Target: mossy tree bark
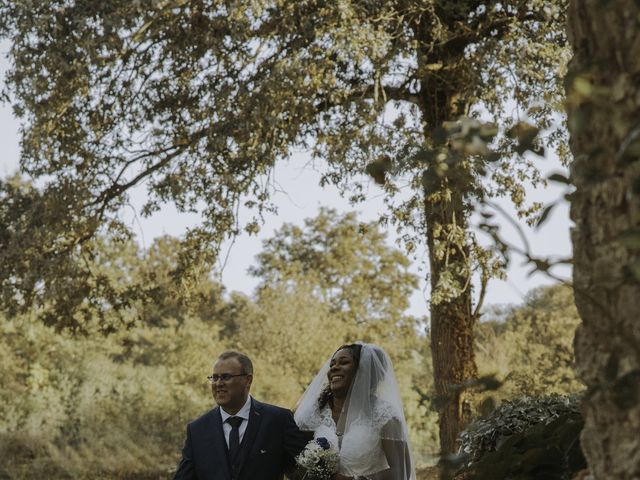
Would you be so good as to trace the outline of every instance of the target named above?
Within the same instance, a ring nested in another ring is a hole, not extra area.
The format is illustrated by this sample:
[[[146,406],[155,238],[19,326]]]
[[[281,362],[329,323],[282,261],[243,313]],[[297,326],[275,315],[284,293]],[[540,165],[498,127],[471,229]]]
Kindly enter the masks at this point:
[[[448,171],[439,171],[432,166],[423,172],[424,199],[423,203],[430,271],[429,278],[432,293],[430,307],[431,347],[435,389],[438,400],[440,450],[442,454],[454,453],[458,447],[458,436],[470,420],[472,409],[469,392],[465,392],[461,385],[478,376],[473,343],[473,327],[475,322],[471,285],[471,258],[468,217],[470,213],[469,202],[475,187],[474,176],[467,161],[450,163]],[[445,124],[468,114],[474,96],[469,86],[473,84],[469,67],[464,60],[465,49],[469,46],[468,40],[459,41],[455,39],[439,44],[435,40],[429,16],[413,26],[414,35],[418,42],[418,70],[421,74],[418,105],[422,115],[426,143],[435,146],[441,141],[434,137],[434,132],[444,129]],[[452,30],[459,19],[460,11],[441,11],[440,21]],[[435,65],[436,71],[429,70]]]
[[[640,477],[640,331],[640,125],[640,4],[631,0],[608,2],[593,0],[572,0],[569,13],[569,35],[575,52],[568,73],[568,111],[573,155],[572,176],[576,188],[571,207],[571,216],[575,223],[572,237],[575,259],[573,276],[576,302],[582,321],[576,332],[575,349],[578,373],[587,386],[584,402],[585,424],[581,440],[592,474],[598,479],[634,479]]]

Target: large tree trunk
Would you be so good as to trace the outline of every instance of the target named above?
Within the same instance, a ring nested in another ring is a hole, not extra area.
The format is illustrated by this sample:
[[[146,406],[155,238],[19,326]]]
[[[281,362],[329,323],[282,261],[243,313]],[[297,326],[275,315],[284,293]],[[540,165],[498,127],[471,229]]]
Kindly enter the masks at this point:
[[[430,265],[430,283],[431,289],[430,328],[434,380],[438,402],[440,448],[443,455],[457,452],[457,437],[470,421],[471,413],[470,394],[461,387],[465,382],[478,377],[473,341],[474,317],[472,311],[472,292],[470,284],[471,266],[471,257],[467,242],[468,228],[468,213],[465,207],[466,196],[472,185],[452,181],[448,174],[438,173],[436,168],[430,167],[425,173],[424,209]],[[421,84],[422,111],[426,126],[425,136],[429,138],[430,130],[441,128],[444,122],[456,120],[467,112],[468,103],[463,100],[466,86],[464,71],[453,68],[447,72],[425,77]],[[459,48],[454,51],[438,49],[422,56],[425,62],[455,63],[465,50]],[[442,292],[451,287],[455,291],[454,295],[441,297]],[[451,173],[456,169],[466,168],[463,164],[451,165]]]
[[[585,423],[581,441],[592,474],[598,479],[640,479],[640,47],[640,4],[633,0],[606,2],[599,0],[571,0],[569,15],[569,34],[575,52],[568,74],[568,111],[573,155],[572,174],[576,189],[571,207],[571,216],[576,225],[572,235],[575,262],[573,271],[575,298],[582,322],[576,333],[575,344],[577,371],[587,387],[584,403]]]
[[[453,299],[431,304],[431,347],[436,393],[439,398],[439,437],[442,455],[457,451],[457,437],[470,420],[471,406],[466,393],[460,386],[466,381],[478,377],[473,346],[473,329],[474,321],[471,310],[471,289],[468,287]],[[425,199],[425,211],[430,262],[430,280],[432,292],[440,288],[439,283],[443,274],[451,275],[450,279],[461,286],[468,282],[468,275],[458,273],[468,267],[469,253],[467,249],[451,246],[447,255],[441,257],[438,252],[446,241],[442,232],[457,216],[458,226],[467,229],[461,207],[461,193],[455,192],[451,202],[441,201],[436,204]],[[427,198],[432,192],[424,192]],[[440,231],[439,238],[434,237]]]

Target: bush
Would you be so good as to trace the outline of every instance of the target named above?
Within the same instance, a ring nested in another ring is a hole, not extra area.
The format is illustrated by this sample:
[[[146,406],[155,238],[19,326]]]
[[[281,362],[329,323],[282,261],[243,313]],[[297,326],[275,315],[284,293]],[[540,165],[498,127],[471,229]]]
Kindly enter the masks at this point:
[[[459,473],[459,478],[472,479],[500,478],[519,479],[528,479],[543,478],[549,480],[560,480],[572,478],[572,474],[586,467],[586,462],[580,448],[579,435],[584,423],[579,408],[579,395],[565,396],[556,395],[537,398],[527,397],[512,401],[506,401],[489,416],[476,420],[461,436],[461,452],[466,458],[466,464]]]
[[[137,328],[108,337],[73,337],[27,319],[4,319],[0,324],[0,430],[0,478],[72,478],[76,479],[91,478],[119,479],[166,478],[178,460],[187,422],[204,412],[213,402],[204,377],[209,370],[213,353],[225,349],[217,340],[217,329],[198,320],[186,318],[183,329],[159,328]]]

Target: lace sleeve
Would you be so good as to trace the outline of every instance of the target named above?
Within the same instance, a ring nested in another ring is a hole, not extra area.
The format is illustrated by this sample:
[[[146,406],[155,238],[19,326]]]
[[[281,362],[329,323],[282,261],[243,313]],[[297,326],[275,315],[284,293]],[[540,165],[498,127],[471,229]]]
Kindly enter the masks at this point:
[[[374,410],[375,425],[380,432],[381,438],[392,439],[403,439],[404,437],[402,417],[402,412],[400,412],[391,404],[382,400],[376,402]]]

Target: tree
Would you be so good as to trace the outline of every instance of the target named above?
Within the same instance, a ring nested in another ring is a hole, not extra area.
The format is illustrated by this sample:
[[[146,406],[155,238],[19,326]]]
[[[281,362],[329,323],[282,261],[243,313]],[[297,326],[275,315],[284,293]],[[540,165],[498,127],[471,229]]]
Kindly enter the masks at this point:
[[[640,148],[638,118],[640,91],[638,80],[640,60],[633,52],[638,43],[640,7],[637,2],[623,0],[608,2],[571,0],[569,14],[569,34],[574,51],[566,81],[569,126],[574,159],[571,172],[575,189],[571,202],[571,216],[575,224],[573,235],[574,261],[573,275],[576,305],[582,321],[576,332],[575,350],[578,373],[588,388],[584,401],[585,425],[581,439],[590,470],[595,478],[631,479],[640,476],[640,440],[637,434],[640,415],[640,331],[637,326],[640,307],[640,281],[638,231],[640,224],[640,192],[638,181]]]
[[[515,371],[511,376],[514,383],[518,384],[523,394],[540,396],[556,394],[568,394],[575,393],[583,389],[574,372],[573,333],[579,321],[573,300],[573,291],[569,286],[557,285],[558,286],[539,288],[529,293],[524,305],[512,312],[508,319],[509,324],[504,341],[514,345],[516,354],[510,363]]]
[[[324,362],[340,345],[358,340],[375,343],[383,347],[391,356],[401,390],[412,439],[417,448],[434,452],[433,426],[424,429],[429,406],[421,403],[418,392],[427,390],[431,383],[429,363],[421,359],[427,350],[425,337],[417,333],[418,320],[405,314],[410,297],[417,287],[417,277],[408,271],[409,259],[399,250],[387,245],[385,235],[377,223],[361,223],[354,213],[341,214],[323,208],[316,217],[305,219],[304,226],[284,225],[264,242],[257,264],[251,271],[260,279],[253,303],[245,298],[232,298],[228,311],[233,318],[228,341],[237,348],[250,354],[258,370],[253,388],[258,396],[292,408]]]
[[[22,168],[35,178],[56,178],[42,189],[45,197],[64,198],[63,218],[46,233],[46,244],[56,244],[54,251],[21,253],[18,244],[13,258],[25,264],[43,265],[37,276],[65,275],[46,266],[83,246],[105,224],[121,227],[116,217],[131,188],[146,181],[151,196],[143,212],[157,211],[163,202],[173,201],[182,212],[202,209],[205,221],[187,235],[181,263],[187,276],[191,262],[211,261],[218,240],[239,231],[235,211],[239,203],[255,209],[256,217],[245,226],[250,232],[256,229],[262,211],[271,208],[269,175],[275,162],[299,146],[308,147],[328,164],[321,181],[337,183],[357,201],[365,192],[358,175],[365,171],[386,189],[393,207],[388,217],[400,225],[411,226],[428,247],[432,296],[430,317],[434,371],[439,395],[450,399],[440,413],[442,451],[455,451],[456,436],[468,418],[464,393],[456,386],[476,375],[472,333],[478,310],[472,303],[471,275],[482,267],[484,283],[496,267],[476,245],[467,225],[475,202],[486,194],[509,195],[522,208],[523,192],[519,180],[536,177],[528,162],[513,162],[509,140],[499,142],[504,157],[491,156],[484,144],[495,136],[497,129],[453,123],[480,105],[509,127],[503,99],[513,97],[543,129],[549,126],[551,112],[558,103],[557,70],[564,55],[564,1],[380,1],[218,2],[202,0],[119,0],[100,2],[59,0],[43,3],[4,0],[0,5],[0,35],[11,38],[14,66],[8,76],[17,114],[24,119]],[[38,297],[39,291],[31,285],[4,280],[9,299]],[[518,149],[533,148],[531,130],[516,124],[513,135],[523,141]],[[391,176],[412,187],[409,200],[393,202],[399,186],[389,181]]]
[[[585,387],[577,380],[574,368],[573,342],[575,329],[579,322],[579,317],[575,307],[572,288],[565,285],[556,285],[549,287],[540,287],[528,293],[523,304],[511,307],[495,315],[499,319],[484,321],[478,326],[477,339],[479,346],[478,364],[482,374],[496,374],[504,383],[498,392],[499,397],[508,398],[523,396],[567,395],[581,391]]]
[[[401,251],[386,246],[385,235],[376,223],[360,223],[354,213],[340,215],[334,210],[322,209],[316,218],[307,219],[303,228],[288,224],[280,228],[273,237],[264,242],[263,249],[257,258],[258,263],[250,272],[261,279],[259,293],[277,283],[308,283],[314,285],[313,294],[331,307],[331,314],[347,319],[349,323],[374,327],[376,322],[384,321],[389,324],[402,323],[405,310],[409,307],[409,298],[418,285],[416,276],[408,271],[409,260]]]
[[[293,349],[285,358],[304,358],[308,362],[298,366],[298,388],[293,390],[297,395],[319,368],[318,359],[324,359],[341,344],[357,340],[372,341],[388,347],[394,344],[397,356],[407,356],[415,346],[417,319],[406,315],[410,297],[417,287],[417,277],[408,271],[409,260],[402,252],[385,244],[385,236],[376,223],[360,223],[354,213],[340,215],[333,210],[322,209],[316,217],[305,220],[304,229],[286,223],[270,238],[264,241],[263,249],[257,258],[258,264],[250,271],[261,280],[256,291],[256,299],[262,320],[258,321],[238,317],[244,327],[239,327],[237,337],[244,342],[253,337],[255,350],[265,349],[265,338],[279,343],[268,349],[278,359],[280,352]],[[322,341],[310,332],[324,332]]]
[[[180,241],[174,237],[164,236],[154,240],[153,244],[142,254],[136,269],[136,274],[141,278],[140,282],[146,286],[147,294],[139,310],[139,314],[143,323],[161,326],[166,321],[176,321],[180,323],[189,315],[195,316],[205,322],[211,322],[218,318],[220,310],[225,310],[228,306],[223,299],[224,287],[210,278],[208,269],[202,269],[195,283],[187,288],[181,284],[180,279],[176,274],[179,269],[179,261]]]

